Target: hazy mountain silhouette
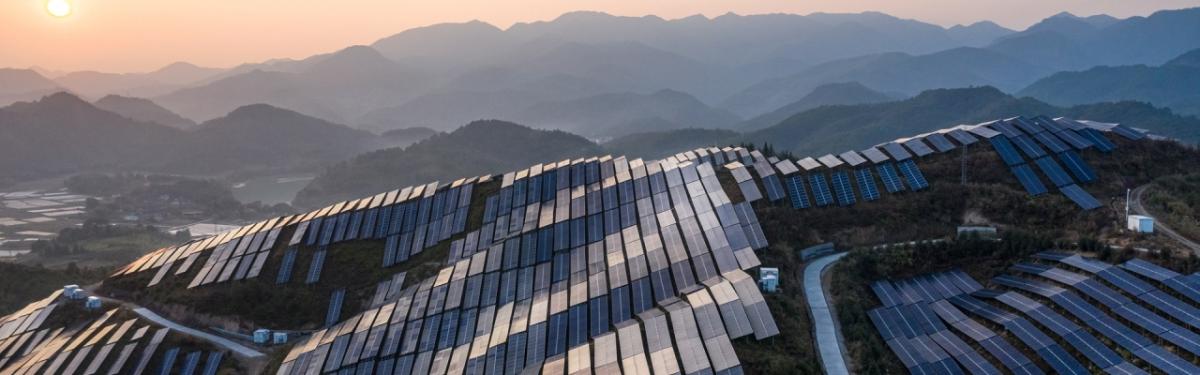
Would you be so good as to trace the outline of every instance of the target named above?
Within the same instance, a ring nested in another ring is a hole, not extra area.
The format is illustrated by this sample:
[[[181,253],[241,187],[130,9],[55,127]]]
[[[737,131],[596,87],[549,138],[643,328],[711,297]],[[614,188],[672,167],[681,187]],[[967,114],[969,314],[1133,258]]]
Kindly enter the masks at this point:
[[[88,170],[103,170],[152,167],[175,155],[185,134],[177,129],[157,124],[134,121],[122,116],[102,110],[71,94],[57,93],[33,102],[22,102],[0,109],[0,181],[5,177],[14,178],[37,177]]]
[[[177,62],[151,72],[143,73],[128,73],[122,74],[91,71],[82,71],[72,72],[53,78],[56,82],[75,93],[88,97],[100,97],[112,94],[141,97],[161,95],[182,88],[216,74],[223,70],[215,68],[206,68],[183,62]]]
[[[17,102],[35,100],[49,94],[63,90],[58,84],[31,69],[18,69],[0,68],[0,106],[7,105]]]
[[[117,95],[108,95],[92,103],[98,108],[121,115],[134,120],[144,122],[150,122],[182,129],[187,129],[197,124],[193,121],[182,117],[166,109],[147,99],[121,96]]]
[[[817,87],[801,99],[772,111],[755,117],[744,122],[739,126],[740,130],[753,130],[776,125],[792,115],[811,109],[828,105],[843,105],[884,102],[897,99],[888,95],[871,89],[857,82],[845,82],[825,84]]]
[[[818,86],[828,83],[855,81],[878,90],[910,95],[932,88],[992,85],[1007,90],[1016,90],[1052,72],[1044,68],[986,49],[962,47],[926,55],[915,56],[901,53],[891,53],[867,56],[832,62],[820,65],[791,76],[763,81],[746,89],[723,102],[722,106],[742,115],[767,112],[799,100]]]
[[[966,46],[975,47],[981,47],[996,41],[999,38],[1015,33],[1015,31],[1003,27],[990,21],[981,21],[968,25],[956,25],[946,30],[951,37]]]
[[[1183,55],[1161,66],[1135,65],[1131,66],[1097,67],[1077,72],[1061,72],[1040,80],[1018,92],[1019,95],[1034,97],[1058,105],[1069,105],[1126,100],[1144,101],[1155,105],[1168,107],[1179,113],[1200,115],[1200,48]]]
[[[243,105],[254,103],[265,103],[301,112],[305,114],[333,121],[342,121],[355,118],[373,108],[404,102],[424,87],[423,79],[418,72],[387,59],[369,47],[355,46],[332,54],[315,56],[291,64],[292,72],[255,70],[226,77],[202,86],[180,90],[153,99],[165,107],[191,119],[207,119],[219,116]]]
[[[727,111],[711,108],[687,93],[671,90],[661,90],[650,94],[623,93],[605,94],[567,101],[540,103],[525,109],[513,117],[517,122],[540,128],[557,129],[591,137],[611,137],[633,133],[693,127],[702,128],[731,127],[741,120]]]
[[[683,151],[705,146],[714,146],[723,147],[736,142],[740,133],[726,129],[709,129],[686,128],[666,131],[656,131],[635,133],[615,138],[601,145],[612,155],[625,155],[629,157],[639,157],[649,159],[659,159]]]
[[[312,170],[394,142],[380,139],[369,133],[266,105],[253,105],[240,108],[220,118],[195,126],[189,132],[156,123],[136,120],[100,108],[69,93],[57,93],[33,102],[21,102],[0,109],[0,180],[45,177],[89,171],[160,171],[174,173],[220,173],[293,170]]]
[[[294,203],[303,207],[315,206],[338,200],[362,196],[414,184],[488,174],[501,170],[511,170],[528,167],[536,163],[553,162],[567,158],[597,155],[602,151],[600,147],[584,138],[566,132],[538,130],[504,121],[488,120],[472,122],[448,134],[439,134],[405,148],[391,148],[362,154],[348,161],[329,167],[298,194]]]

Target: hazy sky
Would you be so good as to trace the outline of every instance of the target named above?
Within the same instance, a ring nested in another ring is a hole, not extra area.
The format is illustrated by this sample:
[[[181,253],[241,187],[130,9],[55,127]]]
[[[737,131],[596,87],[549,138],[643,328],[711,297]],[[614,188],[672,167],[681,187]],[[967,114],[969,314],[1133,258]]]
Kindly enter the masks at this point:
[[[1123,17],[1149,14],[1157,10],[1200,6],[1200,0],[732,0],[450,0],[430,1],[408,0],[70,0],[75,11],[69,17],[55,18],[46,11],[46,0],[0,0],[0,67],[42,67],[55,70],[148,71],[178,60],[209,66],[228,66],[273,58],[300,58],[356,44],[366,44],[409,28],[444,22],[459,22],[477,19],[505,28],[514,23],[552,19],[563,13],[575,10],[597,10],[619,15],[638,16],[652,14],[671,19],[700,14],[712,17],[731,11],[739,14],[877,11],[946,26],[989,19],[1009,28],[1021,29],[1050,15],[1066,10],[1081,16],[1102,13]]]

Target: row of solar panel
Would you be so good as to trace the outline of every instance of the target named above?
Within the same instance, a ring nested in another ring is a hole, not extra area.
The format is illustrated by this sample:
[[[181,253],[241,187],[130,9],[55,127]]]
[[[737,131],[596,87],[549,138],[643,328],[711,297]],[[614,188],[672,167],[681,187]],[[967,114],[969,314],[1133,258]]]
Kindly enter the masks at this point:
[[[578,268],[582,272],[584,263],[572,262],[569,266],[567,259],[585,260],[585,249],[577,247],[569,252],[561,252],[562,256],[556,256],[552,262],[539,263],[535,266],[524,267],[519,272],[515,269],[504,269],[504,264],[508,264],[512,268],[518,267],[517,259],[523,258],[516,256],[522,247],[518,245],[506,245],[510,243],[516,244],[516,241],[506,242],[505,246],[497,246],[474,253],[468,263],[472,265],[470,269],[476,269],[476,264],[480,273],[484,272],[485,264],[489,272],[468,277],[465,272],[457,271],[469,269],[460,262],[454,269],[446,269],[436,279],[439,286],[430,288],[422,284],[415,299],[420,300],[428,299],[431,307],[446,308],[461,306],[465,307],[469,306],[512,306],[512,301],[517,301],[521,303],[529,303],[529,296],[534,295],[534,302],[538,297],[531,292],[522,292],[533,286],[533,279],[554,283],[556,291],[566,292],[569,281],[572,285],[570,289],[574,292],[570,293],[573,306],[569,309],[561,310],[557,307],[551,310],[559,312],[552,315],[541,325],[548,335],[550,353],[559,354],[567,347],[584,342],[579,340],[588,338],[593,333],[598,333],[599,329],[590,327],[604,327],[613,321],[626,320],[636,311],[643,311],[654,303],[655,299],[649,299],[653,296],[660,302],[674,295],[678,291],[667,291],[673,288],[684,287],[684,285],[671,286],[673,281],[685,280],[672,276],[679,275],[690,275],[693,271],[689,269],[688,262],[676,263],[667,272],[667,268],[659,268],[653,257],[646,260],[651,260],[651,270],[657,269],[661,271],[651,272],[649,276],[635,279],[626,285],[619,285],[620,279],[613,280],[619,283],[610,283],[612,300],[606,293],[596,294],[596,292],[605,290],[586,287],[592,282],[596,282],[595,287],[603,288],[605,278],[583,277],[588,273],[572,273],[571,280],[567,281],[567,273],[556,270],[568,271]],[[691,201],[685,196],[681,197],[677,194],[672,194],[671,198],[677,198],[674,206],[665,206],[674,209],[681,218],[679,223],[685,223],[694,212],[705,213],[716,209],[718,213],[728,204],[723,195],[709,195],[705,188],[712,187],[719,193],[720,186],[710,168],[706,169],[702,165],[696,177],[703,175],[704,186],[700,187],[700,181],[693,182],[700,192],[692,195]],[[776,329],[772,323],[768,313],[765,309],[765,303],[760,300],[750,305],[755,319],[749,319],[751,327],[757,327],[766,334]],[[748,214],[744,211],[750,208],[745,204],[734,207],[742,209],[734,209],[736,220],[726,219],[721,220],[734,225],[757,224],[752,211]],[[671,233],[676,226],[669,221],[663,221],[664,226],[661,230],[668,244],[668,249],[677,248],[684,254],[682,244],[677,238],[674,242],[678,245],[671,245]],[[401,348],[413,348],[416,352],[420,353],[419,347],[422,346],[417,338],[420,334],[405,335],[405,342]],[[748,290],[740,292],[757,294],[757,290],[748,277],[743,277],[736,285],[737,289]],[[688,251],[698,250],[704,246],[705,237],[699,237],[688,241]],[[642,261],[640,256],[634,258],[625,258],[613,272],[624,269],[625,262],[634,265]],[[653,208],[645,211],[641,221],[645,223],[647,218],[652,220],[658,215],[661,219],[664,212],[656,215]],[[548,273],[554,277],[533,278],[534,269],[538,269],[537,273],[546,274]],[[661,254],[661,250],[655,250],[656,247],[650,247],[646,253],[649,257],[657,252]],[[754,235],[749,238],[761,237],[761,229],[748,232]],[[634,271],[642,268],[630,268],[628,275],[632,278],[637,275]],[[722,202],[715,208],[708,205],[709,198],[714,202]],[[713,251],[717,251],[719,243],[710,241],[717,238],[709,237],[710,242],[714,245]],[[442,324],[442,327],[449,327],[444,323],[447,318],[442,317],[439,322],[433,324]],[[617,241],[607,241],[611,244],[620,244],[620,237],[615,237]],[[643,226],[642,230],[645,231],[658,226],[654,224],[649,227]],[[608,319],[608,312],[611,308],[613,312],[613,319]],[[596,265],[601,266],[600,271],[604,270],[603,266],[606,262],[602,261]],[[419,360],[417,364],[429,364],[427,360]],[[699,258],[693,257],[692,261],[703,261],[703,256]],[[431,320],[427,318],[422,320],[425,324],[430,324]],[[694,198],[707,196],[708,198],[698,201]],[[595,249],[600,250],[605,249],[597,243]],[[566,258],[567,253],[579,255]],[[735,268],[741,259],[740,257],[734,263]],[[444,345],[448,344],[447,340],[439,340]],[[546,352],[546,349],[533,349],[537,351]],[[765,240],[761,241],[760,246],[765,246]],[[531,275],[528,278],[515,275]],[[719,247],[726,249],[720,251],[731,251],[726,247]],[[470,285],[480,285],[483,290],[478,287],[473,287]],[[603,276],[604,272],[592,275]],[[528,236],[527,238],[538,238],[538,236]],[[621,272],[613,275],[621,275],[627,273]],[[747,245],[744,249],[749,249],[751,245]],[[646,271],[641,271],[641,275],[645,275]],[[594,247],[588,246],[589,252]],[[689,186],[689,190],[697,191]],[[637,231],[629,232],[636,235]],[[617,250],[623,249],[618,245]],[[631,251],[636,248],[627,248]],[[656,240],[649,243],[657,243]],[[480,284],[474,284],[477,280]],[[586,292],[590,289],[594,292]],[[543,267],[547,270],[542,272]],[[461,297],[462,303],[458,302]],[[673,271],[684,271],[679,273]],[[748,283],[748,287],[743,285]],[[452,314],[448,312],[443,314]],[[459,330],[465,332],[468,330]],[[669,217],[673,219],[673,215]],[[599,254],[603,254],[602,250]]]
[[[831,172],[832,189],[824,174],[818,172],[805,175],[796,175],[785,177],[786,187],[778,190],[787,192],[786,197],[790,198],[790,202],[793,208],[799,209],[812,207],[814,202],[816,207],[830,206],[836,201],[839,206],[849,206],[857,203],[854,186],[858,186],[858,194],[865,201],[874,201],[881,197],[874,177],[869,168],[859,168],[852,172],[855,182],[851,183],[851,174],[841,170]],[[905,177],[903,181],[908,182],[908,188],[914,191],[925,189],[930,186],[913,160],[906,160],[898,164]],[[876,166],[886,189],[890,194],[906,190],[893,164],[885,162]],[[810,203],[806,181],[812,192],[813,203]],[[771,201],[782,200],[785,196],[781,194]],[[772,183],[764,178],[764,185]]]

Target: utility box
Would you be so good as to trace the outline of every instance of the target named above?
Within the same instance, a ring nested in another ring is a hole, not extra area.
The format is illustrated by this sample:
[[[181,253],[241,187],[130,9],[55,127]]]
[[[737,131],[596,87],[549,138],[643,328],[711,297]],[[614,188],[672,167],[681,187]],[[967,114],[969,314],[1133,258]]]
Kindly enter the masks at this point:
[[[64,286],[63,291],[63,296],[70,300],[81,300],[86,298],[86,292],[84,291],[77,285],[72,284]]]
[[[272,345],[282,345],[288,343],[288,334],[283,332],[274,332],[272,336]]]
[[[255,344],[260,345],[265,345],[269,343],[271,339],[271,331],[266,329],[258,329],[253,332],[253,340]]]
[[[962,238],[966,236],[976,236],[980,238],[997,238],[997,228],[990,226],[959,226],[956,233],[958,238]]]
[[[99,297],[92,296],[86,297],[85,308],[89,310],[99,310],[102,306],[102,302]]]
[[[765,292],[770,293],[774,293],[778,290],[779,278],[779,272],[778,268],[761,267],[759,271],[759,284],[761,289]]]
[[[1154,233],[1154,220],[1152,217],[1140,215],[1129,215],[1127,219],[1127,229],[1128,229],[1137,233]]]

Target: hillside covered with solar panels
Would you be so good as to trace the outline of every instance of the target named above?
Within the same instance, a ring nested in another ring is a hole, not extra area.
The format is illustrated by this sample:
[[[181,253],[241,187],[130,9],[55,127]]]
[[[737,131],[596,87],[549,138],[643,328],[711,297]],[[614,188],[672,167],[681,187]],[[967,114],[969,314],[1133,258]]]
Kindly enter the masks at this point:
[[[1167,251],[1132,247],[1164,244],[1124,233],[1123,213],[1116,203],[1128,187],[1195,169],[1200,156],[1195,150],[1123,125],[1030,115],[953,127],[835,154],[800,156],[744,145],[712,145],[651,161],[608,154],[535,164],[519,170],[395,188],[299,214],[268,219],[197,240],[151,251],[95,285],[63,289],[0,320],[0,373],[122,374],[126,373],[417,374],[640,374],[843,373],[1194,373],[1200,367],[1200,283],[1192,279],[1200,261]],[[992,228],[992,236],[955,235],[965,225]],[[813,325],[818,315],[835,317],[836,327]],[[806,283],[812,264],[833,264]]]

